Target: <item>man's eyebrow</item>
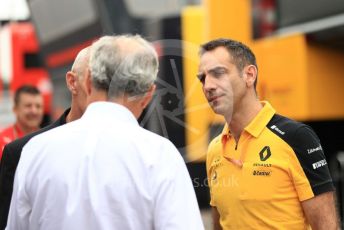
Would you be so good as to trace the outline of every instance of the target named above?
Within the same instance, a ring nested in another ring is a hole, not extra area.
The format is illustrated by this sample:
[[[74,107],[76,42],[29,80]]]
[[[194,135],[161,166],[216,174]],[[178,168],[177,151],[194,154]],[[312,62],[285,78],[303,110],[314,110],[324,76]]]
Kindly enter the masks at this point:
[[[228,69],[226,67],[220,66],[216,66],[218,67],[215,67],[207,71],[208,73],[213,74],[214,74],[219,71],[226,72],[228,72]],[[203,82],[206,76],[207,75],[203,72],[201,72],[197,74],[197,78],[202,82]]]
[[[213,73],[219,71],[223,71],[227,72],[228,71],[227,68],[220,66],[216,67],[215,67],[209,70],[208,69],[208,73]]]

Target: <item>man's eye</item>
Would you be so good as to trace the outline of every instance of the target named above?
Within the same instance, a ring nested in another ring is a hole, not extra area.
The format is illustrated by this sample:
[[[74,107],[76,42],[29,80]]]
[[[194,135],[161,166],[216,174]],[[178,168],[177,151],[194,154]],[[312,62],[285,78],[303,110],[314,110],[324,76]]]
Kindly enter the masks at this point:
[[[205,79],[205,74],[198,74],[197,77],[202,84],[204,83]]]
[[[224,71],[216,71],[212,74],[214,75],[212,76],[219,77],[224,74]]]

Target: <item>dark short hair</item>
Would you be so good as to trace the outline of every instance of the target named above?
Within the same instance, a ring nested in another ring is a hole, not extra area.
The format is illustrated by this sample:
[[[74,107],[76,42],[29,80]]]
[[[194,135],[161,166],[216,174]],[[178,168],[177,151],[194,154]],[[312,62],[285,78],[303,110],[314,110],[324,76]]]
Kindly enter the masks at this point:
[[[32,85],[24,85],[20,87],[15,91],[14,100],[15,105],[19,105],[18,104],[20,100],[20,96],[23,94],[39,95],[41,94],[37,87],[36,87]]]
[[[255,56],[254,54],[249,47],[242,43],[241,42],[230,39],[222,38],[217,38],[219,39],[212,40],[206,43],[201,45],[200,54],[201,55],[208,51],[212,51],[218,47],[225,47],[229,53],[232,58],[232,60],[233,64],[237,67],[240,72],[242,72],[245,66],[249,65],[253,65],[258,69]],[[254,88],[256,89],[257,82],[258,76],[257,77],[254,83]]]

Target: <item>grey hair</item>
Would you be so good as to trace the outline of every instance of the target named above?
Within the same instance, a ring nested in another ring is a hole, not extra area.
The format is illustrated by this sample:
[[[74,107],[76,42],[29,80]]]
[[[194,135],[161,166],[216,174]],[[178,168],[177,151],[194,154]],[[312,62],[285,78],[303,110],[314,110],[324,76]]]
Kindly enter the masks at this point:
[[[87,69],[87,67],[89,60],[90,47],[87,47],[83,49],[78,53],[77,57],[76,57],[71,69],[72,72],[76,73],[77,77],[79,77],[81,80],[85,73],[85,72]]]
[[[108,98],[115,98],[125,94],[132,96],[137,96],[145,94],[154,83],[157,77],[158,68],[159,66],[157,53],[151,44],[140,36],[138,35],[119,35],[117,36],[105,36],[96,41],[91,47],[90,60],[90,69],[92,82],[94,87],[99,90],[104,90],[108,92]]]

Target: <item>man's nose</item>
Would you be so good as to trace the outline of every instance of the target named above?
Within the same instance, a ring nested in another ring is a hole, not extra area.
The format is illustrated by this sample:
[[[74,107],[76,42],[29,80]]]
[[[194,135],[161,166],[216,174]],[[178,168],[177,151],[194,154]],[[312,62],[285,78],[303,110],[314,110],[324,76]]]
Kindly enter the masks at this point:
[[[210,91],[214,89],[215,89],[215,82],[213,78],[211,76],[207,75],[206,77],[205,75],[203,87],[205,91]]]
[[[35,105],[31,105],[30,108],[30,110],[31,112],[36,114],[40,112],[41,109],[40,106]]]

